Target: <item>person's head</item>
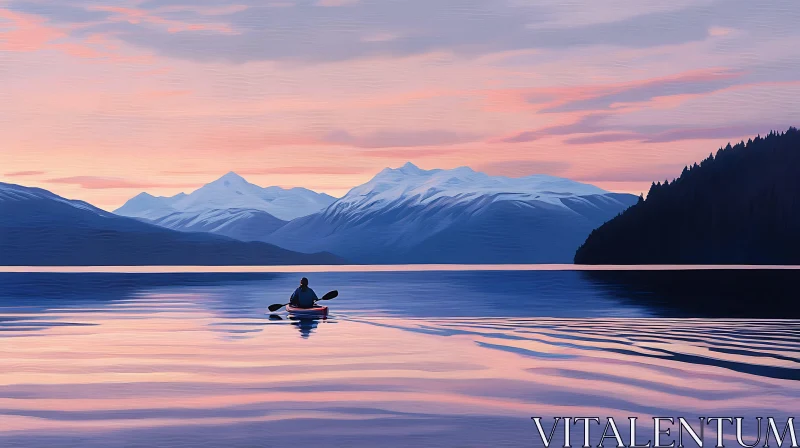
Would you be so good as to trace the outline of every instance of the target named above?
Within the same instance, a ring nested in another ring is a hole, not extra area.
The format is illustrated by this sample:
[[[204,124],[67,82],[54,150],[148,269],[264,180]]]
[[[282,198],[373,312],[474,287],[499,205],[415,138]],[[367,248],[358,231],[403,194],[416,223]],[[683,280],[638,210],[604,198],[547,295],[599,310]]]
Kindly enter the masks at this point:
[[[304,277],[300,280],[300,283],[301,287],[305,288],[308,287],[308,279]]]

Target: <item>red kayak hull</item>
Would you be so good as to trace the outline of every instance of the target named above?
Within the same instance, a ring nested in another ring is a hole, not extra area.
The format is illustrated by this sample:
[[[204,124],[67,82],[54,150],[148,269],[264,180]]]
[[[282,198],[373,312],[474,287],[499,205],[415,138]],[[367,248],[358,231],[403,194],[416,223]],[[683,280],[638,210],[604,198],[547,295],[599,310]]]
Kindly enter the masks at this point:
[[[328,312],[328,306],[318,306],[310,308],[301,308],[290,306],[285,307],[289,313],[296,316],[327,316]]]

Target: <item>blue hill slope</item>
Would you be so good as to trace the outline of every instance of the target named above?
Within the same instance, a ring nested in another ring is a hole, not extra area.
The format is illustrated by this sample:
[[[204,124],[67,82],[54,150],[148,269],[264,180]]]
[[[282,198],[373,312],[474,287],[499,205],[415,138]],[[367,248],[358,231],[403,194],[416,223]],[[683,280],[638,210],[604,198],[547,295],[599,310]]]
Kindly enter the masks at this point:
[[[68,200],[42,189],[0,183],[0,265],[258,265],[301,264],[341,264],[343,259],[328,253],[307,254],[295,252],[260,242],[243,242],[221,236],[204,233],[178,232],[106,212],[81,201]]]

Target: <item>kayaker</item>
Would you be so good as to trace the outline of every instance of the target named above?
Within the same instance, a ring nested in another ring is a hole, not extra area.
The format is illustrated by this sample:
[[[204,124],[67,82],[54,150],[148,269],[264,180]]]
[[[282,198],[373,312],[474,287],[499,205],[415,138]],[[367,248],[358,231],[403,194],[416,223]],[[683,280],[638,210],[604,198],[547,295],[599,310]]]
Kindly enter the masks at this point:
[[[300,286],[295,290],[290,299],[290,305],[295,307],[304,308],[312,308],[318,299],[318,298],[313,289],[308,287],[308,278],[303,277],[300,282]]]

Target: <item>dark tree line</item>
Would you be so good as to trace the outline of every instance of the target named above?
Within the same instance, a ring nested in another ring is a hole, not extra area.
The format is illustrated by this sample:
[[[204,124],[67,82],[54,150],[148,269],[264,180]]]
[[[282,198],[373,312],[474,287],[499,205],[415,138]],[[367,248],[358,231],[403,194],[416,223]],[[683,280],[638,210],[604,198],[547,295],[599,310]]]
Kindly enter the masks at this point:
[[[576,253],[575,262],[581,264],[800,264],[800,132],[794,127],[783,133],[776,132],[720,149],[700,163],[685,167],[677,180],[653,183],[647,196],[618,216],[593,231]]]

